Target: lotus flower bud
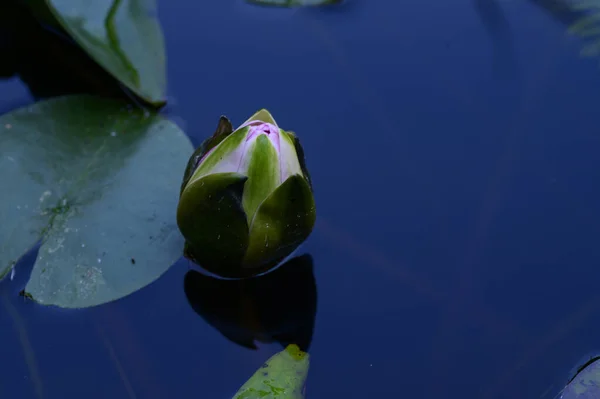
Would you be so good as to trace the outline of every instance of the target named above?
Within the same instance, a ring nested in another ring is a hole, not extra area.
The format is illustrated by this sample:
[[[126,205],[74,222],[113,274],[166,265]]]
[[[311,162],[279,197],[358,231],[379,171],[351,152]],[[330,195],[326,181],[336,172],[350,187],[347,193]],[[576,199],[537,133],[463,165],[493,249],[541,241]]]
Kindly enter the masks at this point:
[[[294,133],[280,129],[268,111],[260,110],[234,131],[228,119],[222,116],[216,132],[197,149],[190,159],[184,175],[177,212],[177,224],[186,241],[184,253],[189,258],[207,270],[223,277],[250,277],[267,271],[274,267],[289,255],[310,235],[316,219],[316,213],[310,177],[304,161],[303,149]]]

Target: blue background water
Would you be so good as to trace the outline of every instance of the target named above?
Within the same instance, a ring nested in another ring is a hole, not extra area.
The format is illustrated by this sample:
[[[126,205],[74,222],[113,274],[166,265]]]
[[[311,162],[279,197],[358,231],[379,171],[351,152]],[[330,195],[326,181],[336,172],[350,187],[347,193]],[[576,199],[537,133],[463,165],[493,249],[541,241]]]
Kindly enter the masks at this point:
[[[253,7],[236,0],[202,1],[171,0],[160,2],[159,15],[165,33],[168,55],[169,115],[187,131],[196,145],[214,130],[219,115],[227,114],[236,125],[260,107],[269,108],[281,126],[296,131],[302,140],[313,179],[318,210],[318,225],[300,253],[312,254],[317,297],[307,392],[309,398],[374,398],[378,397],[511,399],[553,396],[564,385],[572,367],[585,355],[599,348],[600,298],[598,291],[600,252],[599,128],[600,72],[596,59],[580,58],[581,41],[566,35],[566,25],[533,2],[474,0],[447,2],[350,1],[337,8],[288,10]],[[27,279],[21,273],[13,283],[0,285],[0,398],[228,398],[281,345],[258,343],[255,351],[232,342],[191,308],[183,288],[188,262],[181,260],[156,283],[116,303],[77,312],[40,308],[16,295]],[[34,100],[25,85],[15,77],[0,82],[0,109],[4,112]]]

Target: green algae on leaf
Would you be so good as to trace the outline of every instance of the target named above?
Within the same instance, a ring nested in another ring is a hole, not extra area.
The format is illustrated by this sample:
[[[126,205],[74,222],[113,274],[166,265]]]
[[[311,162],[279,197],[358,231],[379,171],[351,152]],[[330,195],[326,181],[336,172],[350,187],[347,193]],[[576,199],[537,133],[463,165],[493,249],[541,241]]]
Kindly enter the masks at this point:
[[[43,8],[47,7],[63,29],[100,65],[134,93],[148,103],[158,107],[165,105],[166,76],[164,34],[156,17],[156,0],[26,0],[37,15],[43,15]]]
[[[308,353],[301,351],[297,345],[288,345],[286,349],[276,354],[267,360],[265,364],[258,370],[252,376],[238,391],[234,396],[233,399],[304,399],[304,388],[309,366],[309,357]]]
[[[343,0],[245,0],[250,3],[267,6],[288,7],[316,6],[320,6],[338,4],[342,3]]]
[[[183,244],[175,219],[181,173],[193,149],[189,139],[172,123],[159,116],[129,107],[123,102],[80,95],[55,98],[0,116],[0,168],[2,172],[0,206],[0,275],[5,275],[22,255],[41,239],[42,243],[25,292],[39,303],[69,308],[89,307],[121,298],[153,282],[180,257]]]

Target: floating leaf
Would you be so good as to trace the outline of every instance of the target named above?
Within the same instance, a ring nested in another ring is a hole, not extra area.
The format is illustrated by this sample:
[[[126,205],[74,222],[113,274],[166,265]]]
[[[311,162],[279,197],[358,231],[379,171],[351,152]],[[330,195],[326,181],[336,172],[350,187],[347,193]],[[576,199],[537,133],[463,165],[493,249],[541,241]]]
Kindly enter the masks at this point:
[[[309,366],[309,357],[308,353],[301,351],[296,344],[288,345],[286,349],[274,355],[258,370],[253,375],[238,391],[234,396],[233,399],[304,399],[304,389]]]
[[[560,397],[563,399],[594,399],[600,397],[600,364],[599,357],[596,356],[589,359],[586,363],[579,367],[576,374],[569,382],[562,392]]]
[[[250,3],[267,6],[289,7],[312,6],[318,6],[338,4],[342,3],[343,0],[246,0]]]
[[[155,0],[27,0],[39,16],[44,14],[39,7],[48,7],[62,28],[100,65],[137,95],[149,103],[158,107],[165,104],[166,75],[164,39],[160,25],[155,16],[156,10]]]
[[[41,238],[42,242],[35,265],[25,291],[39,303],[71,308],[94,306],[123,297],[151,283],[169,268],[181,255],[183,244],[175,219],[181,176],[193,148],[187,137],[172,123],[156,115],[150,115],[117,101],[80,95],[61,97],[35,104],[0,117],[0,188],[0,275],[6,274],[17,259]]]
[[[82,49],[62,34],[49,33],[55,30],[47,28],[46,15],[32,15],[30,9],[41,9],[49,12],[47,7],[28,8],[21,0],[0,1],[0,32],[3,61],[0,67],[0,76],[8,78],[16,75],[28,88],[32,96],[37,100],[69,94],[85,93],[114,98],[128,98],[123,85],[97,63]]]

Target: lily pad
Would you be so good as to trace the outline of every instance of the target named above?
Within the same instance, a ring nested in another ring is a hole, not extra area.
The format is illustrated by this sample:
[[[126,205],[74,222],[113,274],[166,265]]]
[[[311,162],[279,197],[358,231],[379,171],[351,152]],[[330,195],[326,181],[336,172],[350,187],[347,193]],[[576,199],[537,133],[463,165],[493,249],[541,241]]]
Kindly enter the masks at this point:
[[[58,97],[0,116],[0,192],[0,276],[5,275],[21,256],[41,239],[42,244],[25,290],[36,302],[68,308],[89,307],[121,298],[151,283],[169,268],[181,255],[184,241],[178,230],[175,217],[181,176],[193,148],[189,140],[177,126],[159,116],[148,114],[118,101],[82,95]]]
[[[232,399],[303,399],[307,374],[309,366],[309,357],[308,353],[301,351],[297,345],[291,344],[286,347],[286,349],[269,358],[238,391]]]
[[[156,0],[28,0],[36,15],[43,15],[42,7],[47,7],[63,29],[101,66],[133,92],[148,103],[158,107],[165,105],[166,76],[164,34],[156,17]]]
[[[247,0],[247,2],[255,4],[267,6],[290,7],[313,6],[320,6],[338,4],[342,3],[343,0]]]
[[[569,382],[562,392],[561,397],[563,399],[594,399],[600,397],[600,364],[599,357],[596,356],[589,359],[586,363],[579,367],[577,373]]]

